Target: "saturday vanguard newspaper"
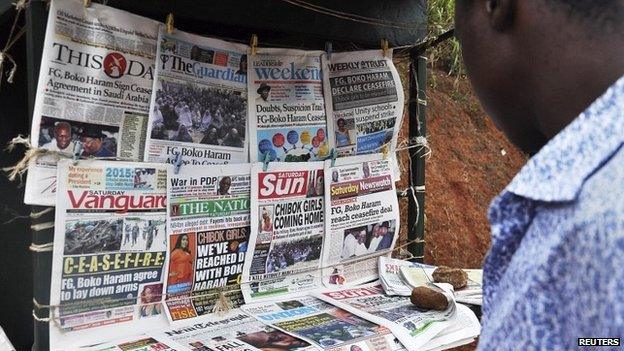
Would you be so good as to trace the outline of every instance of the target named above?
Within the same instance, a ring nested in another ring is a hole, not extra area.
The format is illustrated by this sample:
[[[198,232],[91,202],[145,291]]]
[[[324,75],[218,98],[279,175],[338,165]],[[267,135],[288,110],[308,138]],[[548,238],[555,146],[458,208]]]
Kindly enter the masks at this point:
[[[379,154],[337,158],[332,168],[332,160],[325,161],[325,189],[329,202],[325,208],[325,243],[322,258],[323,282],[326,287],[345,285],[352,286],[378,279],[378,268],[377,257],[391,253],[399,235],[399,207],[395,190],[394,163],[390,158],[385,159]]]
[[[166,287],[168,315],[172,321],[200,316],[205,314],[212,313],[221,292],[228,298],[231,306],[241,305],[243,299],[239,287],[250,231],[250,164],[234,164],[232,165],[182,166],[177,175],[172,168],[168,173],[168,205],[167,218],[168,252],[169,256]]]
[[[304,292],[320,285],[320,258],[322,250],[324,233],[324,205],[323,162],[288,163],[280,162],[272,162],[267,165],[267,169],[263,170],[264,165],[260,163],[253,164],[251,170],[251,234],[243,271],[243,283],[241,287],[246,302],[278,298]]]
[[[250,124],[250,158],[252,162],[263,161],[267,155],[271,161],[298,162],[323,160],[330,154],[326,132],[326,115],[322,84],[320,51],[310,51],[262,48],[254,55],[249,57],[248,100]]]
[[[81,156],[141,160],[143,154],[152,84],[158,22],[95,3],[88,8],[79,0],[52,0],[50,8],[33,117],[31,140],[33,147],[43,148],[64,155],[72,155],[76,142],[82,144]],[[24,203],[51,206],[55,205],[57,155],[49,154],[34,159],[29,166]]]
[[[145,152],[145,161],[164,162],[171,163],[178,153],[182,155],[184,164],[204,164],[244,163],[248,161],[247,98],[247,46],[199,36],[176,30],[169,35],[165,27],[160,26],[154,84],[149,117],[149,129]]]
[[[161,326],[166,322],[160,303],[163,289],[163,270],[166,259],[166,236],[165,232],[166,206],[166,165],[144,163],[89,161],[79,161],[75,166],[71,160],[61,160],[58,164],[59,187],[56,213],[50,301],[51,306],[50,341],[51,350],[67,347],[89,340],[95,343]],[[132,325],[132,328],[119,328],[123,325]]]
[[[326,54],[322,55],[324,88],[326,100],[328,140],[330,148],[335,148],[340,156],[380,152],[382,146],[387,145],[390,150],[395,150],[402,121],[404,106],[404,94],[399,75],[392,61],[392,50],[385,57],[382,50],[333,53],[329,59]]]

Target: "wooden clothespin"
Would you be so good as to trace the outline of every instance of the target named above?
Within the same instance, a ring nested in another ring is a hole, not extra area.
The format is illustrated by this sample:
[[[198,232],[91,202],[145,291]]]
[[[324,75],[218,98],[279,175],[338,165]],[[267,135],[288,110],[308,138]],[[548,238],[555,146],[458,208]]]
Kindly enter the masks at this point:
[[[252,34],[250,42],[251,52],[251,54],[252,56],[256,54],[258,42],[258,37],[256,34]]]
[[[85,8],[87,8],[91,6],[91,0],[83,0],[83,4]]]
[[[333,52],[332,43],[330,42],[326,42],[325,45],[325,49],[328,61],[329,60],[331,60],[332,52]]]
[[[174,30],[174,18],[173,13],[169,13],[166,18],[166,29],[168,34],[172,34]]]
[[[387,55],[389,48],[389,44],[387,39],[381,39],[381,47],[383,55],[383,57],[387,57]]]
[[[387,143],[381,147],[381,150],[380,150],[383,156],[383,159],[387,159],[389,154],[389,144]]]

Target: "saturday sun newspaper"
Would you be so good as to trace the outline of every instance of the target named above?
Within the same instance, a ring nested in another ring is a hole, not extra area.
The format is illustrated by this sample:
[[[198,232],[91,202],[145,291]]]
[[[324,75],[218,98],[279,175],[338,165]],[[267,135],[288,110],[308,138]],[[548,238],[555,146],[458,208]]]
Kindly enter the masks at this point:
[[[213,164],[246,163],[248,159],[247,98],[247,46],[204,37],[176,30],[170,35],[164,26],[160,26],[154,84],[149,116],[149,126],[144,159],[149,162],[163,162],[172,163],[177,154],[182,154],[184,164],[208,165]]]
[[[325,159],[329,154],[329,149],[326,131],[326,113],[323,93],[320,55],[322,51],[310,51],[264,48],[259,48],[257,53],[249,57],[248,101],[250,128],[250,162],[263,161],[267,155],[271,161],[294,162],[316,161]]]
[[[54,350],[81,344],[86,340],[96,343],[135,334],[144,330],[162,326],[166,321],[161,303],[164,282],[163,273],[167,255],[165,226],[166,214],[166,165],[157,164],[125,162],[80,161],[75,164],[70,160],[61,160],[58,164],[58,186],[52,267],[50,304],[56,307],[51,309],[50,336],[50,348]]]
[[[293,336],[307,341],[323,350],[346,351],[389,351],[401,348],[390,331],[384,327],[359,317],[345,310],[336,307],[310,296],[303,296],[298,298],[253,304],[243,306],[244,310],[249,313],[260,321],[285,332]]]
[[[221,292],[229,301],[230,307],[240,305],[243,301],[239,286],[250,233],[250,164],[233,164],[231,165],[181,166],[177,175],[172,166],[169,171],[167,183],[168,189],[167,233],[169,258],[166,278],[167,314],[171,321],[195,317],[212,313]]]
[[[381,154],[337,158],[335,161],[325,160],[325,191],[329,200],[325,208],[325,227],[326,239],[322,256],[323,284],[328,287],[345,285],[352,286],[372,281],[378,278],[378,256],[391,254],[399,234],[399,208],[395,188],[394,163],[390,158],[384,159]]]
[[[246,303],[267,299],[274,299],[304,292],[319,286],[321,282],[320,267],[324,233],[324,207],[323,162],[288,163],[280,162],[270,162],[265,171],[262,163],[253,164],[251,170],[251,234],[243,271],[243,283],[241,287]]]
[[[380,152],[383,145],[387,145],[391,151],[396,149],[398,134],[401,128],[404,106],[404,94],[399,74],[392,60],[392,50],[384,56],[382,49],[363,51],[333,53],[329,59],[325,52],[322,56],[323,81],[326,100],[328,141],[330,148],[335,148],[340,156],[355,155]]]
[[[56,173],[56,163],[61,156],[72,156],[77,142],[82,144],[81,157],[116,158],[137,161],[142,159],[145,141],[154,67],[158,22],[95,3],[87,7],[79,0],[52,0],[50,7],[33,116],[31,142],[32,146],[58,153],[39,156],[29,164],[24,203],[35,205],[54,206],[57,186]]]

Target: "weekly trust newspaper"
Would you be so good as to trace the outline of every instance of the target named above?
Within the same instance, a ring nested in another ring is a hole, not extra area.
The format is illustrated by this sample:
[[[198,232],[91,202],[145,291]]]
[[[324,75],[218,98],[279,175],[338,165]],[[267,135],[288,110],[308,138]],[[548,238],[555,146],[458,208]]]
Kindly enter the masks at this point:
[[[398,135],[401,127],[404,105],[404,94],[399,75],[392,61],[392,50],[385,57],[381,50],[362,51],[335,53],[329,58],[323,53],[323,79],[326,100],[328,140],[331,148],[335,148],[341,156],[379,152],[383,145],[387,145],[393,151],[396,147]]]
[[[394,337],[388,329],[357,316],[343,309],[337,308],[309,295],[297,298],[242,306],[243,309],[264,323],[283,331],[293,336],[307,341],[323,350],[346,351],[389,351],[401,348],[400,344],[394,342]]]
[[[323,253],[323,282],[325,286],[356,285],[371,281],[378,278],[377,256],[390,254],[399,235],[399,208],[395,190],[394,163],[391,159],[383,159],[380,154],[338,158],[332,168],[332,160],[325,161],[325,189],[329,202],[325,208],[326,219],[325,224],[326,241]]]
[[[150,110],[149,129],[145,153],[145,161],[166,162],[171,164],[176,154],[181,153],[185,164],[210,164],[243,163],[248,161],[247,115],[247,46],[199,36],[176,30],[169,35],[165,27],[160,26],[154,84]]]
[[[113,337],[127,336],[127,332],[136,333],[142,329],[157,327],[166,321],[160,304],[163,288],[163,269],[166,258],[165,210],[166,206],[166,174],[165,165],[142,163],[91,161],[81,161],[74,165],[71,160],[61,160],[58,164],[59,188],[55,222],[50,304],[56,307],[51,309],[50,336],[51,349],[70,346],[87,338],[93,342],[109,340]],[[123,328],[124,325],[132,325],[132,328]]]
[[[326,116],[321,73],[320,51],[310,51],[275,49],[258,49],[257,55],[250,56],[249,63],[248,98],[250,125],[250,160],[254,162],[264,160],[267,154],[271,161],[296,162],[323,160],[330,154],[326,132]]]
[[[241,287],[246,303],[304,292],[320,285],[320,258],[323,244],[324,230],[324,205],[323,162],[291,163],[269,163],[265,172],[261,163],[253,164],[251,171],[251,235],[243,272],[243,283]]]
[[[33,146],[68,155],[72,154],[76,142],[82,142],[81,156],[114,157],[130,160],[142,160],[154,68],[158,22],[94,3],[86,8],[80,0],[53,0],[50,8],[33,117],[31,140]],[[51,206],[55,205],[57,155],[45,155],[33,161],[29,166],[24,203]]]
[[[239,286],[250,232],[250,164],[234,165],[182,166],[176,175],[172,168],[168,173],[168,197],[167,226],[169,262],[167,272],[167,312],[172,321],[200,316],[212,312],[220,292],[226,293],[232,306],[238,305],[243,301]]]

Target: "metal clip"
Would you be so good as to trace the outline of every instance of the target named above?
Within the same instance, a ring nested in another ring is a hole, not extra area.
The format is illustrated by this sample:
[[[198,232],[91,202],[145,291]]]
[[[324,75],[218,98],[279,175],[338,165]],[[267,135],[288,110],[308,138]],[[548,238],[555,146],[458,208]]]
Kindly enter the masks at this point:
[[[384,59],[386,56],[387,58],[387,54],[389,50],[389,44],[387,39],[381,39],[381,47]]]
[[[174,174],[178,174],[183,163],[182,161],[182,157],[181,152],[179,152],[175,154],[175,157],[173,162],[174,166]]]
[[[268,166],[271,160],[270,151],[269,153],[268,151],[264,153],[263,166],[263,171],[266,172],[267,172]]]
[[[325,45],[325,50],[327,55],[327,59],[330,60],[331,60],[332,52],[333,52],[332,43],[330,42],[326,42]]]
[[[72,156],[73,161],[73,165],[76,165],[78,161],[78,159],[81,155],[83,151],[83,143],[80,141],[78,140],[74,142],[73,153],[73,158]]]
[[[258,42],[258,37],[256,34],[252,34],[250,42],[251,52],[251,54],[252,56],[256,54]]]
[[[166,29],[168,34],[172,34],[174,30],[174,18],[173,13],[169,13],[166,18]]]
[[[383,159],[387,159],[388,158],[389,150],[389,146],[386,142],[386,144],[382,145],[381,150],[380,150],[383,155]]]
[[[336,150],[337,149],[332,148],[330,153],[331,163],[331,167],[333,167],[335,166],[335,162],[337,158],[338,154]]]

